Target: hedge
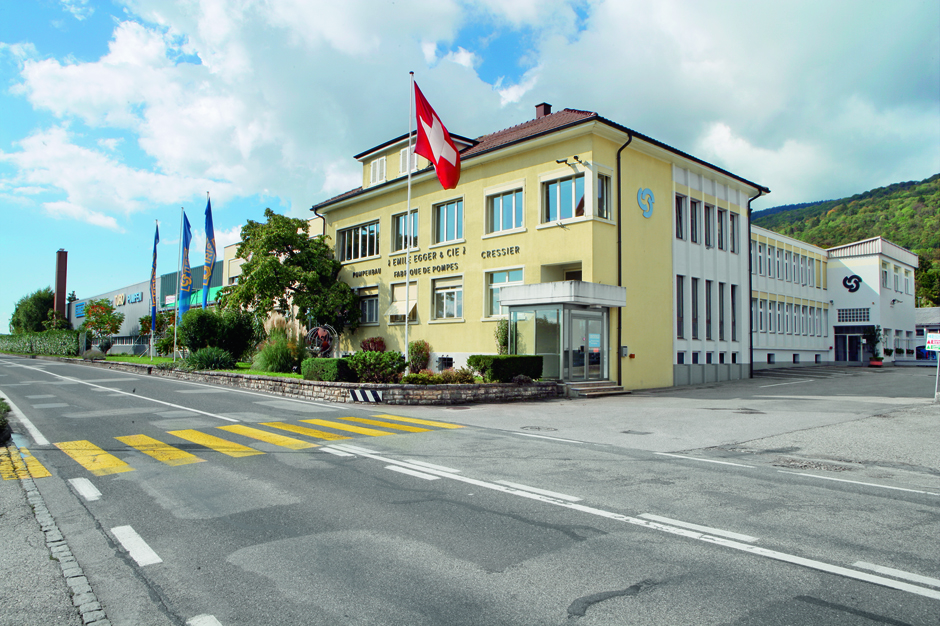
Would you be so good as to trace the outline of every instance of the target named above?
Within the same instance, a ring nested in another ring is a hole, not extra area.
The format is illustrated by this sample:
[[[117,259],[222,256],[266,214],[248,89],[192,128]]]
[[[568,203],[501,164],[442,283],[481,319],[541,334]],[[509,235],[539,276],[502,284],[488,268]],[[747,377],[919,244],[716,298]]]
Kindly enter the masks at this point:
[[[50,331],[9,335],[0,335],[0,351],[17,353],[66,356],[77,356],[79,352],[79,341],[80,331],[70,330],[60,330],[56,331]]]
[[[480,372],[486,382],[511,382],[516,375],[525,375],[535,380],[541,377],[542,373],[543,357],[538,355],[471,355],[467,361],[469,366]]]
[[[302,375],[305,380],[309,380],[333,382],[355,382],[357,377],[348,360],[341,358],[308,358],[303,361],[301,367]]]

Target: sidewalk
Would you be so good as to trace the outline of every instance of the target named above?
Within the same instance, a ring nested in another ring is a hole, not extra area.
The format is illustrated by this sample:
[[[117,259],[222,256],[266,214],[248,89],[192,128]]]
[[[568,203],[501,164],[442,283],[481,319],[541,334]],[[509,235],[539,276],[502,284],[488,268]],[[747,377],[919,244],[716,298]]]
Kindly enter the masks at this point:
[[[32,479],[26,473],[16,445],[0,446],[0,471],[4,479],[0,481],[0,608],[0,626],[79,626],[86,624],[110,626],[106,618],[47,509]],[[8,478],[14,472],[19,478]]]

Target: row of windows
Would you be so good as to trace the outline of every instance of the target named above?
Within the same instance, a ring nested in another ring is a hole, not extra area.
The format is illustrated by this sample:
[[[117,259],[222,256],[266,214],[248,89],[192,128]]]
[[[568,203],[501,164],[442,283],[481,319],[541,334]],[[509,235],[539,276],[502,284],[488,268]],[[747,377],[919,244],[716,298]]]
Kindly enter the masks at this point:
[[[547,224],[585,216],[585,177],[583,173],[542,183],[540,223]],[[486,196],[485,202],[485,235],[510,232],[524,227],[524,188],[521,186]],[[379,219],[338,231],[336,236],[339,260],[345,262],[380,256],[380,226]],[[431,209],[431,245],[461,241],[464,237],[464,205],[462,197],[433,205]],[[419,211],[415,209],[409,213],[403,212],[392,217],[392,253],[416,249],[418,245]],[[610,220],[611,210],[611,177],[599,173],[597,177],[594,216]]]
[[[726,329],[730,329],[730,341],[738,341],[737,313],[738,309],[738,286],[718,281],[716,293],[715,281],[690,277],[690,321],[691,339],[716,340],[714,330],[717,330],[717,340],[723,341],[727,340]],[[678,339],[686,339],[686,276],[676,275],[676,335]],[[730,310],[725,306],[730,297]],[[702,314],[702,302],[704,302],[704,318]],[[700,333],[704,329],[704,338]]]
[[[708,248],[715,247],[722,250],[729,249],[733,253],[739,253],[739,215],[725,209],[721,209],[681,195],[675,195],[675,233],[677,239],[685,240],[687,232],[690,243],[703,244]]]
[[[764,300],[752,299],[751,324],[752,333],[761,332],[809,336],[828,336],[829,319],[827,310],[820,307],[804,306],[794,304]]]
[[[702,363],[701,358],[702,352],[698,351],[691,351],[691,364],[698,364]],[[678,351],[676,354],[676,364],[686,364],[686,351]],[[715,352],[706,351],[704,364],[710,364],[714,363]],[[722,364],[727,363],[728,353],[724,352],[718,352],[718,363]],[[733,365],[739,362],[739,352],[730,352],[730,361]]]
[[[751,253],[752,263],[751,270],[753,274],[810,287],[816,287],[816,259],[777,247],[751,241]]]
[[[893,288],[895,292],[913,295],[912,289],[911,270],[904,269],[904,291],[901,290],[901,268],[896,265],[893,268]],[[888,289],[892,288],[889,284],[889,263],[882,261],[882,287]]]
[[[454,320],[463,318],[463,276],[452,276],[430,280],[431,298],[431,320]],[[484,273],[485,293],[485,316],[490,317],[504,315],[505,311],[500,302],[500,291],[503,287],[523,284],[523,268],[488,272]],[[404,323],[406,314],[410,322],[417,321],[416,306],[419,288],[417,282],[413,281],[406,287],[405,282],[390,284],[390,306],[386,313],[391,323]],[[362,324],[379,324],[379,286],[361,287],[358,292]]]

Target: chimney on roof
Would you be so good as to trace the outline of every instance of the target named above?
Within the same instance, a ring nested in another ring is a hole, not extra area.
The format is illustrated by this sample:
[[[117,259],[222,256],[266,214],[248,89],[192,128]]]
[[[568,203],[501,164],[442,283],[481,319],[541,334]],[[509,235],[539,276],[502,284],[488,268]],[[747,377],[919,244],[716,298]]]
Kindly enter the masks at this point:
[[[552,105],[543,102],[543,103],[536,105],[536,119],[539,119],[552,113]]]

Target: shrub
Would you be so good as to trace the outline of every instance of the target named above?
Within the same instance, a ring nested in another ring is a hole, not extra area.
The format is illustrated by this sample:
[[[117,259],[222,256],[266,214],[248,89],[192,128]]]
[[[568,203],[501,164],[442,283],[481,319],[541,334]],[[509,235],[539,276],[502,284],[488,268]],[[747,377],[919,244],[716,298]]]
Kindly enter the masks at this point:
[[[194,352],[206,347],[218,345],[217,338],[220,333],[220,318],[214,311],[198,308],[188,310],[183,316],[177,330],[177,338],[178,344],[183,346]]]
[[[83,360],[105,360],[105,355],[102,351],[95,348],[93,348],[86,351],[82,356]]]
[[[412,373],[427,369],[430,361],[430,354],[431,350],[428,342],[424,340],[414,340],[409,345],[409,369]]]
[[[443,381],[440,375],[436,375],[426,370],[417,373],[407,374],[402,377],[401,382],[405,384],[418,384],[422,385],[437,384],[443,384]]]
[[[475,377],[473,371],[465,366],[458,369],[449,368],[441,372],[440,375],[443,384],[471,384],[475,383]]]
[[[347,359],[339,358],[308,358],[303,361],[301,368],[302,374],[304,379],[309,380],[335,382],[354,382],[356,379],[356,374]]]
[[[237,360],[252,348],[256,333],[254,323],[254,316],[249,312],[237,309],[227,309],[217,313],[218,321],[218,333],[214,343],[209,343],[227,351]]]
[[[360,344],[360,347],[363,351],[386,352],[386,345],[384,339],[379,336],[364,339]]]
[[[511,382],[517,385],[527,385],[533,382],[532,378],[524,374],[518,374],[512,378]]]
[[[468,359],[468,365],[481,374],[486,382],[510,382],[516,375],[523,374],[533,379],[540,378],[542,371],[542,357],[537,355],[471,355]]]
[[[174,337],[170,334],[156,341],[154,344],[157,354],[163,356],[167,356],[172,355],[174,346]]]
[[[509,322],[507,318],[503,318],[498,321],[494,334],[494,337],[496,341],[498,353],[500,355],[504,355],[508,354],[509,333]]]
[[[111,349],[113,343],[110,337],[104,337],[99,340],[98,350],[105,354]]]
[[[231,353],[223,349],[216,347],[206,347],[193,352],[188,358],[186,362],[196,370],[208,370],[231,369],[235,368],[236,362]]]
[[[306,350],[302,343],[293,332],[284,327],[273,327],[252,362],[252,368],[261,371],[287,373],[299,370],[301,364],[308,355]]]
[[[356,373],[359,381],[377,383],[393,383],[399,380],[406,367],[405,357],[399,352],[382,352],[360,351],[347,358]]]

